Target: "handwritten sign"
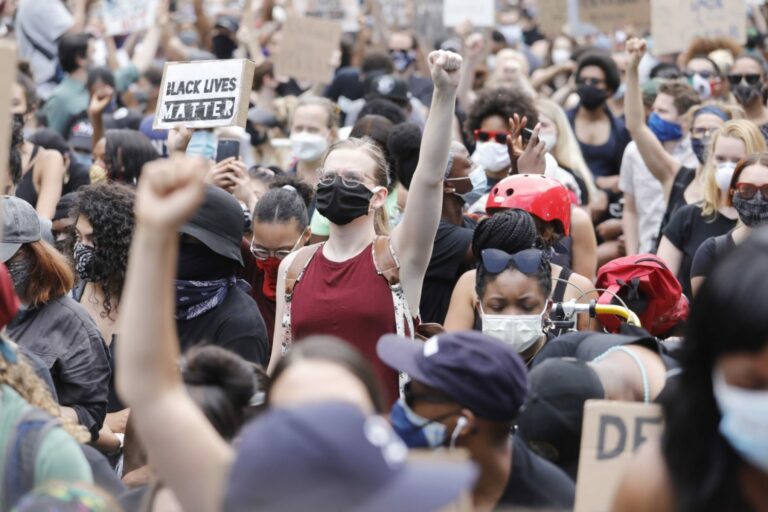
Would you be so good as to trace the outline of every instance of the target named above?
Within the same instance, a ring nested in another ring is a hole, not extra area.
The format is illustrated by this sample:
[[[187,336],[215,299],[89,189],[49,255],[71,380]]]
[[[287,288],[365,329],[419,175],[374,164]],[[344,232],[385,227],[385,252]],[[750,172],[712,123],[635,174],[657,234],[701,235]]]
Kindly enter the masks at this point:
[[[610,34],[629,26],[641,31],[646,30],[651,27],[650,0],[579,0],[579,17],[581,22],[591,24],[602,32]],[[666,0],[670,3],[684,3],[671,1]]]
[[[747,11],[746,0],[691,0],[687,1],[651,0],[651,21],[653,44],[652,50],[655,55],[662,55],[685,50],[692,40],[697,37],[730,37],[740,44],[746,43],[746,33]]]
[[[288,16],[283,29],[285,35],[282,39],[275,61],[275,74],[286,76],[299,80],[306,80],[318,83],[329,83],[332,78],[331,57],[339,48],[342,32],[341,24],[337,22],[312,18],[293,16]]]
[[[538,0],[539,11],[537,17],[541,31],[549,35],[557,35],[563,32],[565,27],[568,22],[568,9],[567,0]]]
[[[341,22],[343,32],[355,32],[359,30],[358,18],[360,6],[358,0],[294,0],[293,5],[297,12],[305,16],[326,19]]]
[[[248,109],[248,96],[251,89],[255,67],[252,61],[240,59],[232,59],[217,61],[175,62],[165,64],[162,84],[153,129],[168,129],[178,125],[194,128],[206,128],[228,126],[245,126]]]
[[[0,88],[0,119],[4,120],[0,125],[0,161],[3,165],[7,165],[9,161],[9,150],[11,138],[11,108],[12,88],[13,80],[4,80]],[[10,77],[14,77],[16,73],[16,47],[10,40],[2,40],[0,43],[0,76]],[[5,191],[10,184],[5,182],[7,173],[2,173],[0,180],[0,190]]]
[[[447,27],[455,27],[467,21],[471,22],[475,27],[491,27],[495,25],[495,0],[476,0],[469,2],[465,0],[444,0],[443,7],[443,25]]]
[[[585,404],[575,504],[574,512],[602,512],[610,510],[616,490],[625,469],[632,459],[634,452],[646,441],[660,438],[662,430],[662,415],[660,405],[631,402],[620,402],[601,400],[588,400]]]
[[[103,17],[105,22],[107,35],[116,35],[134,33],[150,27],[153,23],[157,8],[158,0],[103,0],[102,4],[104,13]]]

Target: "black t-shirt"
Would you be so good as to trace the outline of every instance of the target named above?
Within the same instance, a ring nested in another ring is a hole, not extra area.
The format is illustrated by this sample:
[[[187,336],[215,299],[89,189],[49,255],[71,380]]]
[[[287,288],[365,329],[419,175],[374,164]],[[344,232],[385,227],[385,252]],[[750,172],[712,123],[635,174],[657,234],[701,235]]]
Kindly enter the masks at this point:
[[[724,254],[736,247],[731,232],[707,239],[699,248],[696,252],[692,265],[690,274],[691,278],[696,277],[704,277],[708,276],[718,260],[722,258]]]
[[[643,331],[636,335],[624,335],[599,333],[588,331],[582,331],[565,334],[548,342],[538,353],[531,364],[532,368],[546,360],[552,358],[572,357],[585,362],[590,362],[614,346],[627,345],[636,345],[644,347],[658,354],[662,360],[667,370],[678,368],[679,364],[676,359],[670,356],[666,348],[656,338]]]
[[[679,208],[672,217],[664,230],[663,235],[679,250],[683,253],[680,267],[677,277],[687,297],[692,297],[690,282],[692,263],[697,250],[708,238],[722,235],[728,232],[735,226],[737,221],[728,218],[718,213],[714,221],[710,221],[701,215],[701,206],[697,204],[691,204]]]
[[[679,209],[688,204],[685,198],[685,191],[695,177],[696,170],[688,167],[682,166],[679,170],[674,179],[664,216],[663,217],[659,233],[663,234],[666,227],[674,213]],[[657,238],[660,240],[661,236]]]
[[[434,322],[442,324],[447,313],[453,288],[460,277],[467,269],[464,263],[464,258],[471,244],[475,222],[465,218],[462,226],[457,226],[441,218],[434,241],[432,255],[425,275],[420,306],[421,318],[423,322]]]
[[[569,476],[561,469],[552,463],[533,453],[519,436],[513,435],[512,471],[504,492],[498,504],[498,508],[509,507],[542,508],[549,510],[569,510],[573,508],[575,499],[575,485]]]
[[[265,325],[255,301],[237,286],[232,286],[222,303],[216,308],[193,319],[176,321],[181,348],[182,352],[195,345],[206,344],[216,345],[228,349],[249,361],[266,367],[269,357],[269,343]]]

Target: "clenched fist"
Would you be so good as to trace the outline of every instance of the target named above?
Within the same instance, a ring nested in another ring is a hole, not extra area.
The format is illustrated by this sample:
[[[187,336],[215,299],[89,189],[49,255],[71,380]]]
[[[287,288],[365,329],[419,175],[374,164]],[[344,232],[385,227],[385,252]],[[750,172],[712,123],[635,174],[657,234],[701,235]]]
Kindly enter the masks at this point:
[[[144,225],[176,231],[197,209],[202,202],[204,195],[204,180],[207,170],[207,164],[201,159],[175,155],[169,159],[159,160],[146,164],[142,171],[137,190],[135,209],[137,222]]]
[[[462,57],[455,53],[442,50],[430,52],[428,59],[432,78],[436,90],[450,91],[455,90],[458,86],[462,62]]]

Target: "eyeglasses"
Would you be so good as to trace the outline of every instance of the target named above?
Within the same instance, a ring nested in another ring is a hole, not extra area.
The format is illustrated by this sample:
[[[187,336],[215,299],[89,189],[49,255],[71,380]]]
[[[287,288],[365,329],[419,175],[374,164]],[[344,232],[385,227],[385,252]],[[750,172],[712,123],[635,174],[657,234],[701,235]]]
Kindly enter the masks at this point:
[[[332,185],[338,177],[346,187],[353,187],[364,183],[367,179],[371,182],[370,178],[367,178],[364,173],[352,170],[340,171],[336,171],[323,168],[318,168],[317,171],[318,183],[324,185]]]
[[[755,185],[750,183],[736,183],[736,191],[742,198],[747,199],[752,199],[759,190],[763,199],[768,200],[768,184],[759,185]]]
[[[474,135],[475,141],[482,142],[487,142],[491,140],[501,144],[505,144],[510,133],[506,131],[493,131],[481,130],[477,129],[479,130],[474,130]]]
[[[602,79],[592,78],[579,78],[581,79],[577,79],[576,84],[579,85],[588,85],[597,87],[606,83],[606,81]]]
[[[714,128],[698,127],[696,128],[692,128],[691,132],[694,138],[701,139],[706,138],[710,136],[720,128]]]
[[[715,76],[716,76],[714,72],[710,71],[686,71],[685,73],[684,71],[684,76],[689,79],[691,79],[695,76],[697,75],[704,79],[709,79]]]
[[[748,85],[753,85],[758,84],[761,80],[761,76],[758,74],[729,74],[727,77],[729,82],[732,86],[736,86],[742,83],[744,79]]]
[[[305,229],[290,250],[271,250],[261,247],[254,246],[254,240],[251,241],[250,250],[254,257],[259,260],[265,260],[271,257],[281,260],[288,256],[291,253],[295,251],[301,242],[307,230]]]
[[[516,269],[527,275],[534,274],[539,269],[542,259],[542,251],[535,249],[527,249],[514,254],[509,254],[503,251],[496,249],[484,249],[481,257],[483,267],[489,272],[493,274],[498,274],[507,269],[512,262]]]

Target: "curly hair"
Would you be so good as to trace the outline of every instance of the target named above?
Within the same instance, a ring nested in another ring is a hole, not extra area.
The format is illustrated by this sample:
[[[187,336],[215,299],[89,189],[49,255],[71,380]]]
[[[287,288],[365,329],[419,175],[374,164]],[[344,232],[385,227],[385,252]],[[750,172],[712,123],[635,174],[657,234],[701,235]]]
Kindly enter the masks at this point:
[[[532,129],[538,122],[538,112],[532,99],[523,90],[504,87],[499,87],[485,90],[478,94],[477,98],[470,110],[465,125],[465,129],[471,141],[474,130],[480,129],[484,119],[494,116],[500,116],[506,121],[515,114],[528,119],[527,127]]]
[[[59,405],[54,400],[46,384],[40,378],[22,354],[18,354],[18,350],[14,347],[19,357],[15,364],[9,363],[4,357],[0,356],[0,384],[5,384],[15,391],[30,405],[44,411],[52,416],[60,419],[63,429],[81,443],[91,441],[91,434],[86,429],[70,419],[61,416]],[[2,343],[9,343],[6,339]]]
[[[81,215],[88,219],[93,227],[93,238],[95,250],[93,262],[93,274],[96,281],[102,287],[104,295],[102,317],[109,319],[114,308],[113,299],[118,302],[124,283],[130,245],[135,222],[133,212],[135,193],[130,187],[115,183],[102,182],[81,188],[78,192],[76,201],[69,217],[76,219]]]

